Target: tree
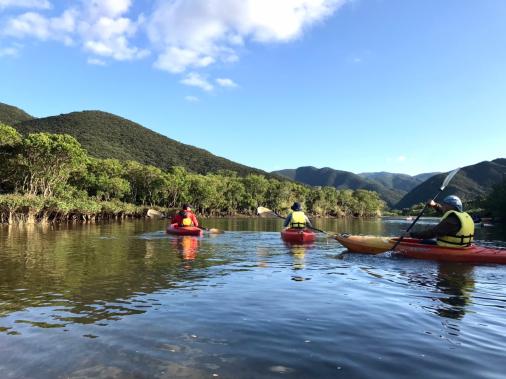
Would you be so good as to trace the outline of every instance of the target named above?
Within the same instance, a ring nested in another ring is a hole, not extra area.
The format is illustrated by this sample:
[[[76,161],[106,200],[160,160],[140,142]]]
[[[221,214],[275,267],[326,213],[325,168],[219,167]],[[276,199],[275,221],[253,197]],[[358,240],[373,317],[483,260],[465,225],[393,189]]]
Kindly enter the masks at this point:
[[[245,195],[241,204],[244,209],[255,209],[265,203],[267,191],[269,187],[269,181],[262,175],[251,174],[242,179],[242,181],[245,191]]]
[[[504,221],[506,218],[506,180],[503,180],[502,183],[497,184],[493,187],[492,191],[485,201],[486,209],[495,217],[497,217]]]
[[[66,185],[71,174],[76,171],[82,170],[86,161],[87,154],[76,139],[68,135],[42,133],[29,134],[22,142],[22,152],[20,162],[23,178],[23,189],[26,193],[34,195],[42,194],[45,198],[51,196],[58,187]]]
[[[18,178],[16,178],[17,170],[17,160],[16,158],[20,148],[22,140],[21,135],[13,128],[7,125],[0,123],[0,192],[13,192],[16,187]]]

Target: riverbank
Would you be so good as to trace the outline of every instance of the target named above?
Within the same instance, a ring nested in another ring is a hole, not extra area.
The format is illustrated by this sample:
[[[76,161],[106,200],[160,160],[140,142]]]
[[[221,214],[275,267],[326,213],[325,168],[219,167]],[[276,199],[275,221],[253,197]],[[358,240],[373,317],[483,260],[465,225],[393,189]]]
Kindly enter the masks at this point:
[[[160,207],[140,206],[121,202],[117,200],[107,201],[98,201],[90,198],[72,199],[61,199],[52,197],[46,198],[39,196],[29,196],[9,194],[7,195],[0,195],[0,224],[19,224],[24,223],[33,224],[38,223],[42,224],[49,223],[82,222],[94,222],[102,220],[116,220],[149,217],[156,215],[162,216],[168,213],[168,210]]]
[[[101,201],[91,198],[68,198],[64,199],[53,197],[34,196],[11,194],[0,195],[0,224],[35,224],[58,223],[80,223],[114,220],[152,218],[164,218],[169,217],[177,211],[177,209],[150,205],[138,205],[122,202],[116,199],[109,201]],[[227,217],[246,218],[257,217],[256,213],[249,211],[243,212],[233,212],[205,214],[196,212],[199,218],[220,217]],[[368,219],[376,217],[359,217],[348,215],[330,216],[307,213],[312,219],[330,219],[353,218]]]

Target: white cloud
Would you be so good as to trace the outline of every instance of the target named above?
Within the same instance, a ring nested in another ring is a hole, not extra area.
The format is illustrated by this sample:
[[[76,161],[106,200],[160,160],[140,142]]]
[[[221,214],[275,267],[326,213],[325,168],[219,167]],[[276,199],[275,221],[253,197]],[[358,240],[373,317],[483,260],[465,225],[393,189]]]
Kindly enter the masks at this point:
[[[144,18],[141,14],[135,21],[125,16],[132,4],[132,0],[94,0],[90,1],[82,1],[81,5],[66,10],[58,17],[49,17],[33,11],[8,18],[4,25],[0,27],[0,35],[21,39],[30,37],[42,40],[57,40],[69,45],[77,42],[86,50],[96,55],[108,57],[118,60],[128,60],[144,58],[149,54],[149,50],[131,45],[131,40],[137,33],[140,25],[144,22]]]
[[[132,0],[92,0],[87,2],[88,6],[87,10],[92,16],[92,18],[110,17],[111,18],[117,17],[127,12],[132,4]]]
[[[0,9],[10,8],[9,7],[37,9],[51,9],[51,3],[47,0],[0,0]]]
[[[27,12],[22,14],[15,18],[9,19],[2,33],[4,35],[18,38],[33,37],[42,40],[47,40],[52,39],[59,40],[67,44],[72,43],[71,35],[75,29],[75,12],[72,10],[68,10],[58,17],[46,18],[38,13],[32,12]]]
[[[213,90],[213,85],[206,79],[199,74],[195,72],[189,72],[181,81],[181,83],[190,86],[192,86],[200,88],[205,91],[209,92]]]
[[[238,85],[232,80],[228,78],[217,78],[216,81],[216,83],[222,87],[233,88],[238,87]]]
[[[398,158],[397,156],[397,160],[401,162],[403,162],[407,159],[406,156],[402,155],[401,154]]]
[[[168,2],[158,2],[152,14],[148,17],[147,24],[148,35],[153,45],[160,52],[155,67],[172,72],[182,72],[188,68],[202,67],[202,59],[208,59],[209,64],[216,61],[231,62],[238,60],[239,56],[236,50],[250,40],[264,43],[292,41],[302,35],[304,29],[329,16],[347,0],[176,0]]]
[[[200,101],[198,97],[194,96],[185,96],[185,100],[189,102],[196,103],[194,102],[198,102]]]
[[[16,57],[20,54],[19,53],[20,48],[16,46],[12,46],[8,47],[0,47],[0,57]]]
[[[176,74],[192,71],[180,81],[187,85],[199,87],[206,91],[213,91],[213,83],[194,72],[220,62],[228,64],[238,62],[243,49],[247,48],[248,43],[285,43],[300,37],[308,28],[330,16],[348,0],[179,0],[144,2],[137,0],[82,0],[64,3],[69,5],[59,14],[51,5],[50,0],[0,0],[0,9],[16,7],[26,9],[26,13],[6,15],[0,24],[0,38],[55,40],[67,45],[78,46],[90,53],[91,60],[100,57],[123,61],[144,58],[154,51],[154,67]],[[233,80],[218,78],[216,84],[223,87],[235,87]],[[139,12],[140,5],[151,3],[146,15]]]
[[[96,58],[88,58],[87,63],[93,65],[105,66],[106,64],[106,62],[100,59]]]
[[[205,67],[215,62],[213,57],[202,55],[194,51],[182,49],[175,47],[169,47],[166,51],[159,55],[159,56],[155,63],[155,67],[174,73],[183,73],[188,66],[196,68]]]

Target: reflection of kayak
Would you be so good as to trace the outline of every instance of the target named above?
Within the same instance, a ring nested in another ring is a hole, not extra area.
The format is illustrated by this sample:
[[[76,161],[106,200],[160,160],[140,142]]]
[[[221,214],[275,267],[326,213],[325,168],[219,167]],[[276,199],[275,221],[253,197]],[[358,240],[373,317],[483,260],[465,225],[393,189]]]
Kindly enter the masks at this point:
[[[285,242],[302,244],[305,243],[310,243],[315,241],[315,234],[313,231],[306,229],[301,229],[289,228],[281,231],[281,237]]]
[[[419,240],[410,238],[405,238],[397,247],[395,251],[404,256],[419,259],[426,259],[444,261],[482,263],[493,263],[506,264],[506,248],[489,248],[475,245],[465,248],[448,248],[436,245],[424,244]],[[337,235],[335,238],[351,252],[376,254],[388,251],[394,246],[396,239],[386,237]]]
[[[169,234],[185,236],[198,236],[202,235],[202,231],[200,228],[194,227],[180,227],[176,225],[178,224],[171,224],[167,226],[166,232]]]

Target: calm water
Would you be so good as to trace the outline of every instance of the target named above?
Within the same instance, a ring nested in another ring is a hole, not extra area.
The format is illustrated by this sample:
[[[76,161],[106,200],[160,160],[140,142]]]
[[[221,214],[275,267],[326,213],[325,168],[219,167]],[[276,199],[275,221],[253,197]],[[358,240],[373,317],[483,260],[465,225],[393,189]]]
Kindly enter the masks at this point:
[[[336,242],[322,237],[311,247],[289,248],[279,239],[279,220],[230,220],[205,220],[206,224],[231,231],[222,235],[180,238],[164,236],[164,222],[152,221],[127,222],[120,224],[47,227],[36,226],[0,227],[0,378],[328,378],[332,377],[355,378],[504,378],[506,343],[506,266],[448,264],[411,260],[387,255],[373,256],[349,254]],[[343,221],[329,220],[318,224],[320,228],[366,234],[394,235],[409,224],[402,221]],[[484,228],[477,231],[478,238],[494,245],[506,246],[506,231],[495,228]]]

